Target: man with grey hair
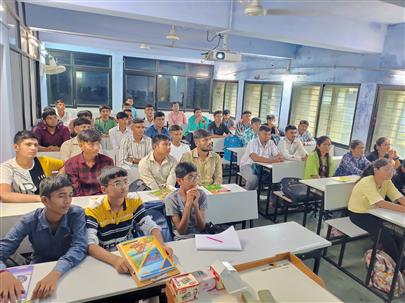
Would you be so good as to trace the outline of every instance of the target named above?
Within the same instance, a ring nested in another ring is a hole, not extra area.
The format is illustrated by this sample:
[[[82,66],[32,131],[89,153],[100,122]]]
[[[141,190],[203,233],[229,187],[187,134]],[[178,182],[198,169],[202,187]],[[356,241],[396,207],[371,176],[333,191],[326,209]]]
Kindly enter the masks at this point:
[[[222,184],[222,161],[220,157],[217,153],[213,152],[213,142],[210,134],[207,130],[203,129],[197,129],[193,134],[193,136],[196,146],[192,151],[183,154],[180,162],[191,162],[197,167],[197,171],[200,176],[199,185],[208,185],[215,184],[219,185]]]
[[[97,179],[100,173],[102,168],[109,166],[113,166],[114,164],[113,160],[109,157],[99,153],[100,149],[101,133],[94,129],[88,129],[78,133],[78,140],[82,153],[79,154],[71,158],[65,162],[65,171],[71,181],[75,191],[75,196],[88,196],[101,194],[101,189]]]
[[[133,233],[133,225],[137,225],[144,235],[153,235],[171,257],[173,253],[171,248],[164,245],[162,236],[160,232],[160,228],[147,213],[142,201],[138,194],[134,197],[128,197],[128,185],[127,170],[116,167],[103,169],[99,177],[102,192],[107,195],[85,209],[89,247],[88,245],[89,255],[95,258],[111,265],[120,273],[131,273],[132,269],[127,260],[120,256],[111,252],[116,249],[116,245],[139,235]]]
[[[61,276],[80,263],[87,256],[87,241],[84,210],[80,207],[72,205],[73,188],[68,178],[63,175],[46,177],[39,186],[39,192],[41,200],[45,207],[37,209],[21,218],[0,241],[0,290],[1,302],[20,302],[23,290],[21,282],[11,272],[7,271],[4,262],[16,251],[23,240],[28,236],[33,248],[32,263],[39,263],[56,261],[55,267],[42,279],[36,285],[32,294],[31,300],[47,298],[52,295]]]

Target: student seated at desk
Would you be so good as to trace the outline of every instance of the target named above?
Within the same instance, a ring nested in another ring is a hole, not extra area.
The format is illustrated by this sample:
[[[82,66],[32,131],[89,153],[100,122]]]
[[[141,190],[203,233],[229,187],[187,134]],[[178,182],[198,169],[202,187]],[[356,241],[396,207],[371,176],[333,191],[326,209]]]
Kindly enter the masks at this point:
[[[75,196],[88,196],[101,194],[101,189],[97,179],[100,173],[102,168],[114,165],[113,160],[109,157],[99,153],[101,144],[101,133],[94,129],[87,129],[78,134],[78,139],[79,145],[82,151],[83,152],[66,161],[65,166],[65,172],[69,177],[75,191]]]
[[[259,129],[259,134],[257,138],[249,142],[246,148],[246,150],[240,162],[240,172],[242,176],[246,181],[246,190],[253,190],[257,188],[259,180],[259,175],[258,177],[260,167],[253,162],[260,162],[269,164],[274,163],[283,162],[284,160],[273,141],[271,139],[271,130],[267,125],[262,125]]]
[[[335,173],[335,176],[342,176],[357,175],[361,176],[365,169],[371,164],[364,155],[365,148],[363,142],[359,140],[352,140],[349,145],[350,151],[343,156],[338,168]]]
[[[39,151],[59,151],[62,144],[71,138],[70,132],[68,128],[61,123],[58,123],[58,117],[54,109],[42,112],[42,119],[44,123],[35,127],[34,132],[38,139],[39,147]]]
[[[134,106],[134,100],[132,96],[127,96],[127,98],[125,102],[124,100],[123,106],[123,110],[127,109],[131,110],[131,116],[128,118],[132,120],[137,118],[137,111],[135,107]]]
[[[234,130],[235,128],[235,123],[233,119],[232,119],[230,115],[230,111],[227,109],[226,108],[223,112],[223,118],[222,122],[227,126],[229,130]]]
[[[169,130],[170,132],[171,142],[171,146],[170,155],[174,157],[179,162],[184,153],[190,152],[190,146],[187,144],[181,142],[183,130],[181,126],[177,125],[172,125]]]
[[[209,133],[204,129],[199,129],[193,133],[194,139],[196,144],[196,148],[187,153],[183,154],[180,162],[191,162],[197,167],[197,171],[200,176],[198,184],[201,185],[209,185],[214,184],[221,185],[223,180],[222,173],[222,162],[221,158],[217,153],[213,152],[213,142],[211,137]]]
[[[385,137],[381,137],[376,140],[376,142],[374,146],[374,151],[370,152],[366,157],[370,162],[372,162],[378,159],[386,158],[387,159],[391,160],[394,164],[394,168],[398,168],[401,165],[398,154],[397,154],[396,150],[395,150],[391,148],[391,144],[389,139]]]
[[[300,161],[304,161],[307,159],[308,155],[301,141],[297,137],[297,128],[293,125],[288,125],[285,129],[285,137],[281,139],[278,144],[278,148],[281,154],[285,160]]]
[[[266,118],[266,124],[271,130],[271,134],[279,136],[281,136],[281,133],[277,125],[276,119],[275,115],[267,115]]]
[[[117,151],[119,148],[121,140],[126,136],[131,134],[131,131],[128,126],[128,119],[130,119],[130,115],[129,117],[125,112],[118,112],[116,116],[116,119],[118,123],[115,127],[111,128],[108,133],[111,146],[113,150]]]
[[[302,120],[299,122],[298,129],[298,137],[304,145],[304,146],[309,145],[315,145],[316,143],[315,139],[312,137],[311,133],[307,130],[309,126],[309,122],[306,120]]]
[[[256,139],[258,136],[259,129],[261,125],[261,121],[260,118],[255,117],[251,119],[251,127],[247,129],[246,129],[241,138],[244,146],[245,146],[251,141],[254,139]]]
[[[178,240],[192,237],[197,233],[201,233],[205,227],[205,211],[207,208],[207,198],[205,193],[200,189],[198,189],[197,182],[199,178],[196,167],[194,164],[187,162],[182,162],[177,165],[175,170],[177,182],[181,187],[166,197],[164,202],[167,216],[170,217],[172,222],[175,227],[174,233],[175,235],[175,240]]]
[[[392,181],[398,190],[404,195],[405,195],[405,160],[403,160],[401,166],[397,169],[396,173],[392,179]]]
[[[175,101],[176,102],[172,102],[172,110],[168,115],[168,122],[169,126],[177,125],[181,127],[182,127],[187,124],[187,119],[184,112],[182,111],[180,111],[180,107],[179,102]]]
[[[163,186],[175,186],[176,180],[175,173],[175,169],[177,161],[174,157],[170,156],[170,147],[171,143],[170,138],[164,135],[156,135],[152,141],[153,151],[139,162],[139,172],[140,178],[147,186],[153,190],[157,189]]]
[[[153,140],[154,137],[158,135],[164,135],[168,137],[170,136],[168,129],[164,126],[165,124],[165,114],[159,111],[154,114],[154,123],[146,129],[145,134],[145,135],[149,137]]]
[[[392,176],[395,171],[389,160],[385,159],[379,159],[372,163],[365,171],[360,179],[354,187],[348,204],[349,216],[352,222],[368,232],[373,237],[377,237],[382,221],[378,218],[368,213],[369,210],[376,207],[405,213],[405,197],[396,189],[391,180]],[[398,244],[400,239],[398,239],[385,229],[381,236],[381,241],[384,251],[392,257],[396,261],[403,252],[399,250]],[[405,258],[401,265],[401,270],[405,270]],[[385,200],[386,195],[393,203]]]
[[[42,299],[52,295],[61,276],[80,263],[87,256],[87,241],[84,210],[80,207],[71,205],[73,193],[72,185],[66,176],[58,175],[45,178],[40,185],[40,196],[45,208],[39,208],[20,219],[0,241],[0,297],[2,302],[15,302],[15,298],[20,298],[23,288],[21,282],[9,272],[5,268],[4,262],[17,250],[21,242],[28,236],[33,249],[32,258],[32,263],[37,263],[57,261],[55,267],[42,279],[35,286],[31,299]]]
[[[333,157],[329,154],[331,145],[332,143],[329,137],[325,136],[322,136],[317,139],[315,151],[311,152],[306,161],[305,168],[304,179],[333,177],[334,172],[334,164]]]
[[[246,110],[242,113],[241,119],[238,123],[237,121],[235,135],[241,137],[242,137],[244,133],[247,129],[251,127],[251,123],[250,122],[252,113],[250,111]]]
[[[144,122],[145,128],[147,128],[154,124],[154,114],[155,110],[153,105],[152,104],[148,104],[145,106],[144,113],[145,117],[144,118]]]
[[[85,209],[88,240],[88,249],[89,255],[95,258],[111,265],[120,273],[128,273],[132,270],[126,259],[118,255],[111,253],[111,251],[116,250],[116,245],[137,236],[134,232],[134,227],[138,227],[145,235],[153,235],[171,257],[173,253],[171,248],[164,245],[162,236],[160,232],[160,228],[147,213],[143,205],[140,197],[132,198],[128,197],[128,188],[127,171],[121,168],[114,167],[105,169],[100,173],[99,181],[103,192],[106,196]]]
[[[111,108],[107,105],[101,105],[99,108],[100,117],[96,118],[95,123],[95,128],[104,136],[108,136],[109,130],[116,126],[118,124],[117,123],[114,118],[110,116],[111,112]]]
[[[212,138],[222,138],[226,135],[227,135],[231,134],[228,128],[222,121],[222,112],[223,111],[219,110],[214,112],[213,117],[214,115],[214,121],[210,122],[208,126],[208,131],[212,134]]]
[[[76,136],[64,142],[61,147],[60,151],[60,155],[61,159],[65,161],[76,155],[80,154],[82,152],[80,148],[78,140],[77,135],[83,131],[91,128],[91,121],[85,118],[78,118],[73,121],[74,132]]]
[[[184,136],[190,137],[188,135],[199,129],[208,129],[208,126],[210,122],[208,118],[204,116],[203,117],[202,111],[200,107],[196,107],[195,109],[194,107],[194,115],[189,118],[188,121],[187,127],[184,132]]]
[[[91,123],[91,128],[93,128],[95,127],[94,124],[92,112],[88,110],[82,110],[77,113],[77,119],[84,118],[90,121]],[[74,123],[75,119],[71,120],[68,126],[70,132],[73,133],[74,131]]]
[[[64,165],[64,161],[49,157],[41,156],[37,157],[38,147],[38,140],[35,134],[31,131],[22,130],[18,132],[14,137],[14,142],[13,147],[17,156],[0,164],[0,199],[2,202],[21,203],[40,202],[39,189],[39,185],[44,178],[51,175],[54,171],[58,171],[62,169]]]

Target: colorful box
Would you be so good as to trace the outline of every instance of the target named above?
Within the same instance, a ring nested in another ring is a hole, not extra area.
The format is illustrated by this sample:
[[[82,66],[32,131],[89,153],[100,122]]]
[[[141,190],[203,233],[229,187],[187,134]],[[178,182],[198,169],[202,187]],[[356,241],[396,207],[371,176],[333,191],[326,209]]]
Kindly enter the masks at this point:
[[[192,274],[198,282],[199,284],[199,290],[200,292],[212,290],[216,288],[216,281],[214,275],[208,268],[204,270],[199,270],[192,273]]]
[[[215,283],[215,287],[217,290],[221,290],[225,288],[220,276],[220,273],[217,272],[214,266],[211,265],[210,268],[210,270],[212,274],[214,277]]]
[[[198,282],[192,274],[184,274],[170,279],[169,285],[172,289],[172,292],[175,297],[176,302],[180,303],[194,300],[198,298],[199,286]]]

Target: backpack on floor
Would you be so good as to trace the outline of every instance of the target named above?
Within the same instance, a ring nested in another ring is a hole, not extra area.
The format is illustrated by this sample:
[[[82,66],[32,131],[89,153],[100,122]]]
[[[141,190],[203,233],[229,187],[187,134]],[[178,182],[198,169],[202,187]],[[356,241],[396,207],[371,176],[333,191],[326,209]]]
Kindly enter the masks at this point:
[[[371,275],[370,285],[386,293],[389,293],[391,286],[396,264],[394,260],[386,253],[380,250],[377,250],[375,263],[374,268]],[[404,278],[400,272],[399,272],[395,289],[394,294],[395,297],[398,297],[405,293],[405,283]],[[368,249],[364,256],[367,268],[369,267],[372,251],[372,249]]]

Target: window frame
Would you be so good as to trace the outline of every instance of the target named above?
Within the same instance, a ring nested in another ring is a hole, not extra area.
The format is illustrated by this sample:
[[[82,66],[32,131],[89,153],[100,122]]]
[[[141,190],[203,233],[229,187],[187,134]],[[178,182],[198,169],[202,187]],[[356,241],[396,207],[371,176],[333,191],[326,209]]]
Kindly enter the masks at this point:
[[[259,84],[261,85],[260,89],[260,93],[259,110],[258,117],[260,117],[261,113],[262,96],[263,92],[263,85],[267,84],[272,85],[281,85],[281,89],[282,91],[280,103],[279,111],[276,118],[277,118],[278,123],[279,122],[282,104],[283,102],[283,98],[284,82],[282,81],[259,81],[245,80],[244,83],[243,95],[242,106],[242,112],[246,110],[245,107],[245,98],[246,84]],[[262,121],[263,125],[264,124],[266,122]]]
[[[367,136],[366,149],[366,150],[370,152],[374,144],[373,139],[377,120],[378,110],[380,103],[379,97],[380,95],[381,89],[398,90],[404,90],[405,92],[405,86],[400,85],[378,84],[377,85],[374,101],[373,104],[372,114],[369,125],[369,131]]]
[[[211,96],[211,100],[210,102],[211,106],[211,110],[212,112],[213,100],[213,91],[215,82],[224,82],[225,86],[224,87],[224,91],[222,99],[222,112],[225,108],[225,96],[226,88],[229,82],[230,83],[237,84],[236,97],[235,112],[235,116],[232,116],[231,114],[231,118],[236,119],[236,114],[238,109],[238,105],[239,87],[239,81],[237,80],[227,80],[213,79],[212,83]]]

